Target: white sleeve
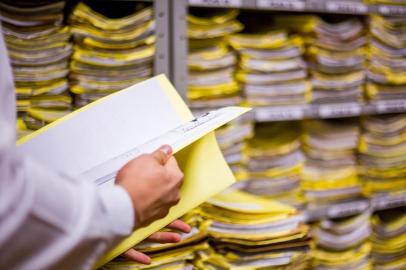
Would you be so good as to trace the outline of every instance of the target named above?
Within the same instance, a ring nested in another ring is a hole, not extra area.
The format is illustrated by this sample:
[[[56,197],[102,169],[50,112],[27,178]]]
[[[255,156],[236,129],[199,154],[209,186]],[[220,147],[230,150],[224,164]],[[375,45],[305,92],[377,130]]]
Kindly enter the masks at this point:
[[[17,153],[15,145],[15,97],[11,71],[2,35],[0,26],[0,265],[2,269],[91,269],[93,265],[101,255],[110,249],[131,232],[134,226],[134,213],[132,203],[126,191],[119,186],[103,189],[97,189],[94,185],[80,179],[75,179],[59,172],[54,172],[26,157],[22,157]]]

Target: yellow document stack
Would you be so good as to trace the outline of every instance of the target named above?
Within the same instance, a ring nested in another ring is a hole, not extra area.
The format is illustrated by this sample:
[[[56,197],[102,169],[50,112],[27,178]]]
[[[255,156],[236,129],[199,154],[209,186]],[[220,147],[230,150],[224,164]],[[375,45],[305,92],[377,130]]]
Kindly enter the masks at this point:
[[[363,118],[362,123],[363,131],[361,136],[359,145],[360,161],[360,173],[365,193],[370,196],[376,196],[395,195],[401,193],[406,194],[406,114],[397,114],[393,115],[370,116]]]
[[[240,83],[247,102],[251,106],[259,106],[299,104],[303,104],[311,101],[311,87],[310,83],[307,79],[307,66],[302,57],[304,51],[303,42],[299,36],[289,35],[288,32],[282,29],[272,29],[270,24],[258,21],[255,27],[250,27],[246,26],[247,32],[230,35],[230,45],[238,52],[240,57],[238,70],[236,76]],[[263,25],[268,25],[268,27],[263,27]]]
[[[364,69],[365,55],[365,46],[367,42],[366,31],[363,22],[357,19],[351,19],[336,23],[328,23],[324,21],[320,21],[315,28],[315,39],[312,45],[308,48],[309,64],[311,69],[313,90],[313,101],[317,103],[348,102],[357,101],[362,99],[365,75]]]
[[[195,263],[197,269],[276,269],[306,269],[309,258],[307,254],[308,248],[308,226],[303,224],[303,216],[292,207],[275,201],[265,199],[235,190],[228,190],[214,197],[202,206],[203,217],[211,221],[208,230],[212,244],[212,250],[200,253]]]
[[[67,94],[68,86],[67,76],[69,71],[68,66],[68,61],[71,54],[70,33],[69,27],[63,26],[63,17],[64,1],[42,1],[38,3],[31,1],[1,1],[0,6],[0,17],[2,22],[4,35],[13,69],[17,95],[17,111],[24,121],[20,118],[19,127],[21,128],[18,132],[20,136],[29,133],[28,129],[37,129],[69,112],[71,107],[71,97]]]
[[[104,270],[122,270],[137,269],[150,270],[154,269],[167,270],[189,270],[194,269],[192,262],[195,258],[195,253],[206,250],[210,247],[206,241],[207,235],[208,222],[201,219],[199,209],[195,209],[184,216],[182,220],[189,224],[192,228],[192,232],[180,234],[182,239],[179,243],[169,244],[163,244],[153,243],[145,241],[135,247],[136,250],[149,255],[152,259],[151,265],[143,265],[132,261],[123,257],[119,257],[108,263],[101,268]]]
[[[304,123],[303,147],[306,157],[306,164],[302,176],[302,182],[305,195],[310,207],[334,203],[338,201],[349,200],[357,197],[361,194],[357,173],[356,154],[359,132],[359,126],[358,121],[347,119],[335,119],[333,120],[312,120]]]
[[[71,25],[75,44],[72,58],[70,79],[72,85],[71,90],[75,95],[75,106],[80,107],[107,95],[125,88],[150,77],[153,75],[153,59],[155,51],[155,23],[153,19],[153,8],[142,4],[132,6],[133,14],[119,18],[109,18],[93,10],[81,1],[75,8],[69,19]]]
[[[188,81],[188,92],[189,104],[195,109],[210,108],[231,105],[236,105],[241,103],[240,88],[234,78],[234,73],[237,61],[237,56],[228,46],[227,36],[243,29],[243,25],[235,19],[239,12],[235,10],[199,10],[199,13],[193,13],[192,9],[192,13],[188,15],[188,29],[189,47],[188,66],[189,70]]]
[[[255,136],[249,140],[247,148],[249,179],[245,184],[244,190],[252,194],[278,200],[297,207],[302,207],[304,203],[301,192],[301,173],[304,163],[304,157],[301,148],[301,131],[299,123],[293,122],[275,122],[277,123],[257,124],[255,131]]]
[[[372,244],[372,261],[375,269],[386,270],[395,270],[406,269],[406,211],[405,207],[395,209],[382,211],[375,214],[372,218],[372,234],[371,238]]]
[[[406,97],[406,17],[386,17],[374,14],[370,16],[370,29],[371,39],[369,49],[369,66],[367,74],[368,79],[367,90],[366,92],[369,99],[374,100],[397,99]]]
[[[371,250],[371,244],[368,240],[370,233],[370,225],[369,221],[370,213],[371,212],[367,211],[362,214],[350,217],[333,220],[324,220],[315,225],[312,230],[312,235],[314,239],[312,254],[313,260],[313,269],[319,269],[340,270],[344,269],[359,270],[363,270],[372,269],[369,257]]]

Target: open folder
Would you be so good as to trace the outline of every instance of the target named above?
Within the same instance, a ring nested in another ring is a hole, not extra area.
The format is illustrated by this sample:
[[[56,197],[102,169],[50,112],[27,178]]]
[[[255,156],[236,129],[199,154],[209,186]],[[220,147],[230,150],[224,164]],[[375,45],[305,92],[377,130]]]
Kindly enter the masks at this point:
[[[248,108],[228,107],[194,118],[186,105],[165,76],[160,75],[101,99],[70,114],[27,136],[18,141],[18,150],[55,170],[64,171],[100,185],[100,189],[113,184],[117,171],[130,160],[144,153],[150,153],[163,144],[171,145],[185,177],[181,192],[181,200],[176,206],[172,207],[168,215],[144,228],[138,229],[129,237],[112,250],[97,263],[96,267],[100,266],[129,249],[144,239],[224,189],[234,182],[234,178],[219,149],[212,131],[249,110]]]

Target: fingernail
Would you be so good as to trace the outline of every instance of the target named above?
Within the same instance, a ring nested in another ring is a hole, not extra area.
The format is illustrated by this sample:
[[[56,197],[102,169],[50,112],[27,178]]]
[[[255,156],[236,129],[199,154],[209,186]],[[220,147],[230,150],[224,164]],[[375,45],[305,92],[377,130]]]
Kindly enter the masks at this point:
[[[167,156],[170,156],[172,154],[172,150],[171,146],[167,145],[164,145],[160,147],[160,151],[164,152]]]

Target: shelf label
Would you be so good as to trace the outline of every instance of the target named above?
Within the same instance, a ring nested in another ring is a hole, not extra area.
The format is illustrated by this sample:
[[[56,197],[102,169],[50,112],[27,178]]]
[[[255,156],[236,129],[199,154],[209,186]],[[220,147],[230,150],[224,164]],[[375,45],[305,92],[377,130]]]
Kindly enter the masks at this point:
[[[223,7],[242,7],[242,0],[189,0],[189,4],[192,5],[204,6]]]
[[[301,11],[305,10],[305,2],[300,0],[257,0],[257,6],[260,8],[272,9],[291,10],[296,10]]]
[[[355,201],[357,202],[344,203],[336,205],[334,205],[328,208],[327,212],[327,216],[331,218],[338,217],[343,217],[358,214],[368,209],[369,205],[370,204],[366,201]]]
[[[394,197],[385,197],[373,199],[372,202],[373,205],[375,210],[381,210],[394,208],[406,205],[406,195],[402,195],[404,196]]]
[[[348,1],[327,1],[326,4],[326,10],[334,12],[339,12],[353,14],[363,14],[367,13],[368,9],[368,7],[364,4],[360,2]]]
[[[329,105],[320,105],[318,109],[318,113],[321,118],[328,118],[333,117],[331,118],[346,116],[356,116],[361,114],[361,110],[362,110],[361,106],[358,104],[331,104]]]
[[[404,101],[385,101],[381,102],[378,102],[375,104],[376,112],[381,113],[400,112],[405,112],[406,110],[406,102]]]
[[[380,13],[384,15],[406,15],[406,7],[401,6],[397,5],[392,5],[394,6],[388,5],[380,5],[376,8],[378,9],[378,13]]]
[[[257,108],[255,111],[255,119],[258,121],[264,121],[262,122],[271,121],[295,120],[303,119],[305,115],[304,112],[305,111],[304,107],[277,107],[273,108]]]

